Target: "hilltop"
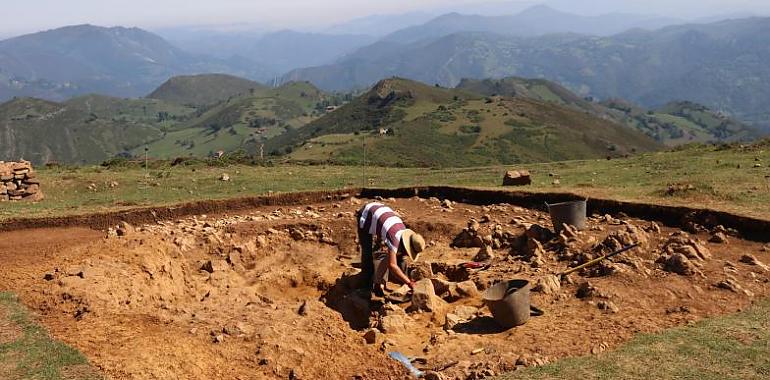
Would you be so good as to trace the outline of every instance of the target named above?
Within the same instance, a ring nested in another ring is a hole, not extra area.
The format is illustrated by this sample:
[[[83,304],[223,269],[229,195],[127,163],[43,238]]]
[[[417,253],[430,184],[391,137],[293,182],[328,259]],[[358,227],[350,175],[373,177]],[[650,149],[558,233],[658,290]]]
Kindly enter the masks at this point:
[[[613,120],[628,127],[635,128],[667,146],[674,146],[689,143],[745,141],[754,139],[760,136],[760,132],[725,115],[712,110],[705,106],[686,101],[676,101],[655,109],[646,109],[631,102],[619,99],[613,99],[602,102],[596,102],[589,98],[583,98],[557,83],[541,79],[529,79],[514,77],[479,80],[463,79],[457,87],[488,96],[496,95],[514,97],[522,97],[564,105],[574,109],[592,113],[598,117]]]
[[[232,91],[231,95],[214,104],[198,108],[194,117],[176,125],[173,130],[150,142],[148,146],[151,156],[159,158],[170,158],[184,156],[207,156],[221,150],[227,152],[243,149],[258,155],[260,146],[264,140],[286,133],[302,126],[325,114],[327,105],[341,104],[343,97],[322,92],[308,82],[291,82],[276,88],[261,87],[243,92]],[[137,154],[143,153],[143,148],[133,151]]]
[[[235,96],[252,94],[256,92],[261,93],[268,90],[268,87],[256,82],[247,79],[225,74],[200,74],[202,75],[180,76],[172,77],[147,96],[147,98],[167,101],[172,103],[199,106],[214,104]]]
[[[0,160],[9,160],[23,158],[38,164],[54,161],[62,163],[76,163],[81,164],[97,162],[134,148],[151,139],[159,138],[175,121],[190,115],[194,110],[189,108],[149,99],[122,99],[96,95],[90,95],[59,103],[31,98],[18,98],[0,105],[0,134],[6,137],[0,140]]]
[[[391,166],[465,166],[547,161],[624,155],[628,153],[658,149],[659,145],[642,133],[595,116],[553,103],[522,97],[487,97],[460,89],[441,88],[399,78],[382,80],[368,92],[340,109],[305,126],[268,140],[267,145],[272,151],[288,152],[290,159],[337,163],[361,163],[365,157],[362,144],[366,144],[366,159],[369,164]]]

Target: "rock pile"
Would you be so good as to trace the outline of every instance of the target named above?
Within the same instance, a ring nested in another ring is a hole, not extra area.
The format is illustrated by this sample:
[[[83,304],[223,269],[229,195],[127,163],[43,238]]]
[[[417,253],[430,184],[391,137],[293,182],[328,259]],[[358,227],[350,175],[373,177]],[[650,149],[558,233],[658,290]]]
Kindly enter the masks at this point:
[[[43,199],[43,195],[40,189],[39,180],[38,180],[30,162],[26,161],[14,162],[6,162],[0,161],[0,201],[39,201]]]
[[[472,219],[468,222],[468,226],[461,231],[454,239],[451,246],[455,248],[482,248],[489,247],[496,249],[515,247],[521,244],[521,236],[509,231],[505,231],[501,224],[493,224],[487,217],[484,226],[476,219]]]
[[[710,252],[701,241],[690,237],[687,233],[681,232],[673,233],[663,247],[663,253],[657,261],[662,264],[664,270],[682,275],[692,275],[700,273],[699,269],[704,261],[708,260],[712,257]]]

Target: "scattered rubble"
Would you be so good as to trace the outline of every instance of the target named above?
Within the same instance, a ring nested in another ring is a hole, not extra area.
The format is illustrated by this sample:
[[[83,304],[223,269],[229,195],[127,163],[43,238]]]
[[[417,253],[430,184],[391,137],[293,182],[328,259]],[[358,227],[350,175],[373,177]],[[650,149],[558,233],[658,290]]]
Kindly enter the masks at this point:
[[[692,275],[701,273],[699,269],[705,261],[711,259],[711,253],[703,243],[683,232],[678,232],[671,235],[663,247],[663,253],[657,261],[658,263],[662,264],[664,270],[676,273],[682,275]]]

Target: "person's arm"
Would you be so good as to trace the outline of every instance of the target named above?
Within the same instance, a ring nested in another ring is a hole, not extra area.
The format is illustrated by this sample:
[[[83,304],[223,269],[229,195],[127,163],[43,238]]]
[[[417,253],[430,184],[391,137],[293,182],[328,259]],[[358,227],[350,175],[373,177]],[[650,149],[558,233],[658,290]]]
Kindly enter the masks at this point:
[[[397,257],[397,253],[394,251],[388,251],[388,264],[389,272],[399,279],[402,283],[407,284],[410,288],[414,289],[414,283],[401,269],[398,265]]]

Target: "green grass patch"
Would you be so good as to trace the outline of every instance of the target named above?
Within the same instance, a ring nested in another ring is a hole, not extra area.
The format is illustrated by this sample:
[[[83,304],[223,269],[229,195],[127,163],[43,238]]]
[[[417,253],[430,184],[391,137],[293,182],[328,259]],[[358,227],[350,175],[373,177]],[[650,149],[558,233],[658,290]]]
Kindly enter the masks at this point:
[[[500,377],[504,380],[533,379],[689,379],[707,380],[736,379],[770,379],[770,299],[757,304],[748,311],[729,316],[707,319],[689,326],[669,330],[661,333],[640,335],[618,349],[601,355],[566,359],[545,366],[519,371]]]
[[[0,371],[8,371],[8,373],[0,373],[0,377],[11,379],[43,379],[48,380],[65,379],[97,379],[101,378],[95,371],[83,368],[88,366],[88,361],[80,352],[62,343],[52,339],[45,330],[34,321],[24,307],[19,302],[16,296],[7,292],[0,292],[0,304],[6,312],[6,318],[19,327],[22,333],[19,339],[8,343],[0,344]],[[78,368],[71,372],[72,368]]]

